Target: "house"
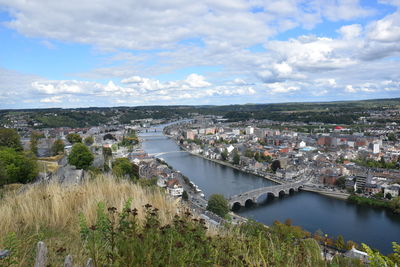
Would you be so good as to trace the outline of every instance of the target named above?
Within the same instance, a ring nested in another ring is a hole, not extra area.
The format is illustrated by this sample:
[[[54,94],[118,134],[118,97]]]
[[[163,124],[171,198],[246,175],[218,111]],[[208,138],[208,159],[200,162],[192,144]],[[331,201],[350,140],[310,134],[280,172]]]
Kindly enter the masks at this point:
[[[369,262],[368,255],[366,252],[361,251],[354,248],[354,245],[351,250],[348,251],[343,254],[344,256],[349,258],[358,259],[362,261],[363,263],[367,263]]]
[[[394,184],[384,187],[384,195],[385,197],[388,193],[389,194],[393,197],[397,197],[399,196],[400,186],[399,184]]]
[[[236,148],[232,145],[231,145],[227,147],[227,152],[230,153]]]
[[[378,184],[374,184],[366,183],[364,188],[364,192],[370,194],[368,195],[373,195],[381,192],[381,188]]]
[[[175,178],[173,179],[171,179],[166,182],[167,190],[168,193],[173,196],[181,196],[183,193],[183,188],[179,183],[179,181]]]

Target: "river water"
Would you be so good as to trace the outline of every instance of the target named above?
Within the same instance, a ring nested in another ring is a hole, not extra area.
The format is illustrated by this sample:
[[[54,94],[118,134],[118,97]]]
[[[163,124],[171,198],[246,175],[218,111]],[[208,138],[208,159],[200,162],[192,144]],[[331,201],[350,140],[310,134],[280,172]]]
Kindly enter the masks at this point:
[[[268,225],[277,220],[282,222],[288,218],[292,220],[293,225],[298,225],[312,233],[319,230],[331,236],[343,235],[345,239],[367,244],[371,247],[376,248],[386,254],[392,252],[391,241],[400,242],[400,216],[385,210],[351,204],[344,201],[308,192],[299,192],[283,198],[276,198],[255,206],[242,208],[236,212],[242,216],[247,217]],[[170,165],[181,172],[202,189],[206,197],[215,193],[223,194],[227,197],[260,187],[275,185],[275,183],[257,176],[245,173],[184,152],[176,152],[181,150],[174,141],[164,136],[161,132],[141,134],[143,140],[142,147],[148,154],[170,152],[157,156],[163,159]]]

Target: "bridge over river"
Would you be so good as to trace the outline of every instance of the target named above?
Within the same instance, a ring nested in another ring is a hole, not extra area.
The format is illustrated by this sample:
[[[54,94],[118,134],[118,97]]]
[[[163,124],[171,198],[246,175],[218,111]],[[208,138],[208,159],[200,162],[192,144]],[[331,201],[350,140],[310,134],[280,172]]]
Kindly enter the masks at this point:
[[[231,209],[239,208],[240,206],[244,206],[255,203],[258,203],[258,201],[262,196],[269,197],[277,197],[282,196],[286,194],[290,194],[295,192],[302,188],[306,181],[304,180],[298,182],[278,185],[274,186],[269,186],[256,189],[249,191],[236,195],[231,196],[228,200],[229,205]]]
[[[158,157],[163,155],[177,153],[188,153],[187,151],[181,150],[179,151],[171,151],[163,152],[155,153],[147,154],[150,156]]]

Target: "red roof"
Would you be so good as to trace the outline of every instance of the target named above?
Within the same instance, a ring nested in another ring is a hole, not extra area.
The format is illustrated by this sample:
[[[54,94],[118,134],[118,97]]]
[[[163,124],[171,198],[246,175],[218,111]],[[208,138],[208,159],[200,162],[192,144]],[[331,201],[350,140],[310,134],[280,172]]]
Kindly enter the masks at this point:
[[[344,128],[340,126],[335,126],[337,127],[333,128],[339,130],[342,129]]]

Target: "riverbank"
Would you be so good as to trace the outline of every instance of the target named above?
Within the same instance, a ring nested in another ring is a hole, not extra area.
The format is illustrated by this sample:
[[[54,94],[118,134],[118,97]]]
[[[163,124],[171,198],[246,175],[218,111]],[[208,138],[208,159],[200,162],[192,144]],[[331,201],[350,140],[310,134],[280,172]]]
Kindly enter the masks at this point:
[[[196,156],[213,162],[229,167],[245,173],[250,174],[266,179],[274,182],[278,184],[283,184],[282,181],[269,177],[263,176],[259,174],[244,170],[228,162],[223,161],[215,159],[211,159],[203,155],[189,151],[189,150],[177,143],[178,146],[185,151],[194,156]],[[167,137],[171,138],[170,136]]]
[[[371,207],[383,208],[387,209],[396,214],[400,214],[400,205],[393,202],[393,200],[389,201],[390,200],[383,200],[370,198],[354,195],[350,195],[348,199],[349,201],[350,202],[358,205],[373,206]]]
[[[313,188],[306,185],[301,189],[304,191],[317,193],[322,195],[331,197],[343,200],[347,200],[350,195],[350,194],[339,192],[328,191],[320,189]]]

